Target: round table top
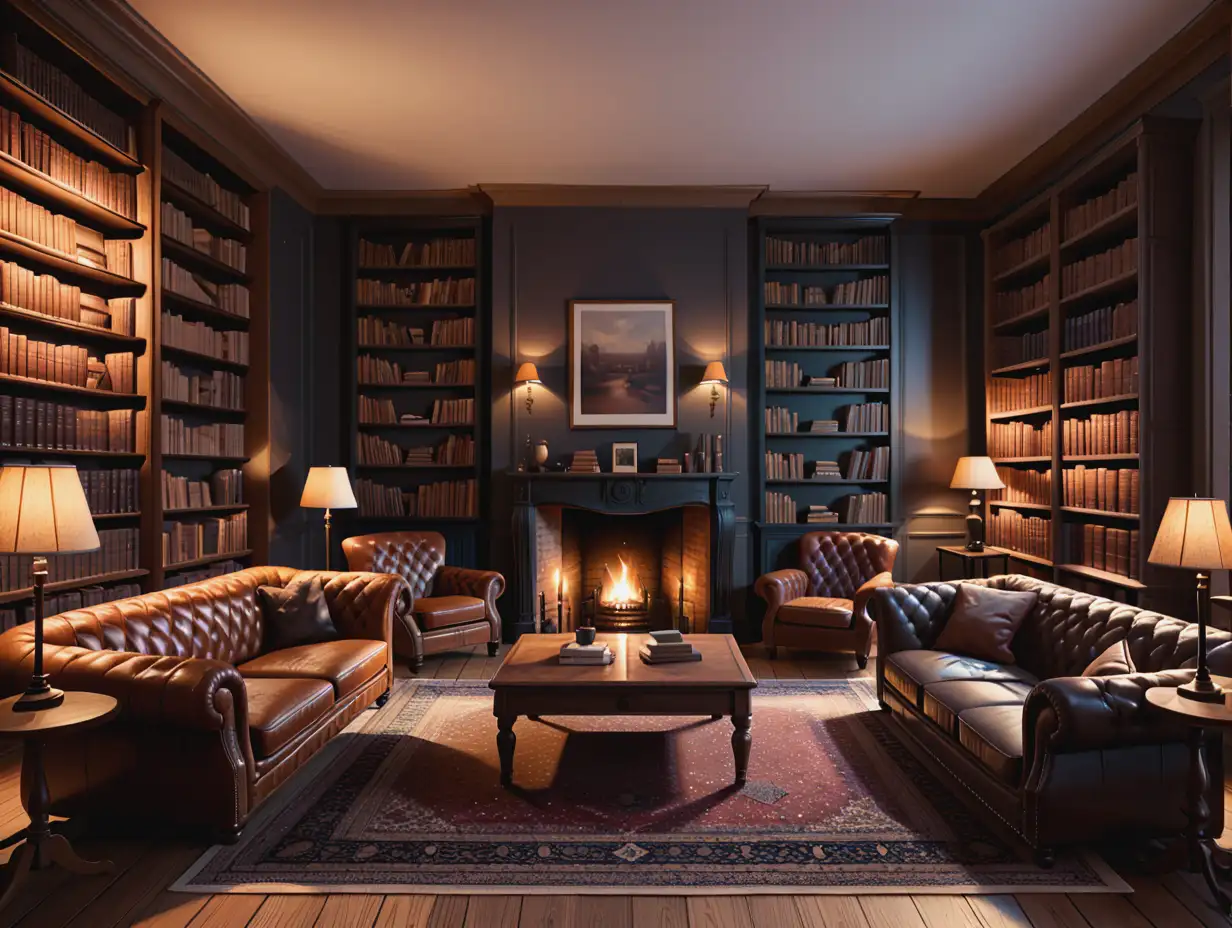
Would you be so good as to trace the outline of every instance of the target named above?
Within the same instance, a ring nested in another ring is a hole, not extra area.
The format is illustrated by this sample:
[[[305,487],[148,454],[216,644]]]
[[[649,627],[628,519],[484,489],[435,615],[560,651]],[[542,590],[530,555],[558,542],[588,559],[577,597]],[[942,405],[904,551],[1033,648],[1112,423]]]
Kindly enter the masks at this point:
[[[1210,728],[1232,728],[1232,709],[1224,699],[1217,702],[1205,702],[1181,696],[1176,687],[1154,687],[1146,690],[1146,699],[1152,706],[1182,717],[1190,724]],[[1232,694],[1232,678],[1217,676],[1212,676],[1213,681]]]
[[[119,705],[115,698],[108,695],[77,691],[65,691],[63,703],[51,709],[28,711],[14,711],[14,706],[21,697],[15,696],[0,701],[0,737],[20,737],[43,733],[60,733],[73,729],[90,727],[102,723],[118,713]]]

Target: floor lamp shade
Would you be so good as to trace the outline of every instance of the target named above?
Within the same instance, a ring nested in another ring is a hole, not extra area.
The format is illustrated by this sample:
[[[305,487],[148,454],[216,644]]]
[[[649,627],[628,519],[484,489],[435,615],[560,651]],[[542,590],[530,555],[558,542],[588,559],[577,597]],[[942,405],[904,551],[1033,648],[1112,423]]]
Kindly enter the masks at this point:
[[[71,465],[7,465],[0,469],[0,553],[39,555],[88,552],[99,549],[100,544],[94,522],[76,468]]]
[[[337,509],[356,508],[357,504],[347,469],[342,467],[311,467],[305,484],[300,503],[301,508]]]

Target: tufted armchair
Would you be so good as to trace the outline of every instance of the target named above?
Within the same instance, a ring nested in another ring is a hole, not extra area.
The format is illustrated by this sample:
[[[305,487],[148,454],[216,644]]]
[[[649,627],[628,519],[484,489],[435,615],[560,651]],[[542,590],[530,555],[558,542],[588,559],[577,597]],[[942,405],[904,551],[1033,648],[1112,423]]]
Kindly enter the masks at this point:
[[[486,642],[490,656],[497,654],[501,636],[501,619],[495,602],[504,593],[505,581],[501,573],[445,565],[446,542],[439,532],[407,532],[367,534],[343,540],[343,551],[352,570],[397,574],[406,580],[411,594],[410,608],[399,614],[394,626],[393,645],[395,654],[408,660],[413,672],[422,669],[425,655]]]
[[[392,681],[390,642],[394,614],[410,600],[404,582],[398,577],[364,573],[308,572],[273,566],[257,567],[179,587],[64,613],[45,621],[44,667],[56,687],[110,694],[120,702],[119,718],[104,727],[47,743],[43,749],[53,815],[84,814],[107,827],[204,831],[212,836],[233,840],[257,806],[368,706],[382,699]],[[337,639],[277,650],[263,649],[265,619],[256,592],[259,586],[284,586],[310,573],[320,577]],[[23,691],[32,672],[34,644],[31,622],[0,634],[0,686],[6,695]]]
[[[764,643],[772,659],[778,646],[804,648],[823,651],[853,651],[859,668],[866,668],[874,626],[866,606],[873,589],[894,584],[891,573],[898,549],[897,541],[878,535],[836,532],[811,532],[799,539],[799,567],[766,573],[757,580],[754,590],[767,604],[762,630]]]

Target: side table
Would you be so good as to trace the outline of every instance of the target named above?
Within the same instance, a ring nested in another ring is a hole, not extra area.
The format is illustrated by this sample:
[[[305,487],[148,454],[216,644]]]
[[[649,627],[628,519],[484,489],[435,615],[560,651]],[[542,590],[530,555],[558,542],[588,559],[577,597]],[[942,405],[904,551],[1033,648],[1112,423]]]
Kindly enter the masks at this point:
[[[1174,687],[1155,687],[1147,690],[1146,699],[1151,706],[1177,717],[1189,727],[1190,770],[1186,793],[1186,824],[1185,837],[1191,871],[1201,873],[1218,906],[1226,917],[1232,917],[1232,899],[1219,884],[1219,879],[1232,876],[1232,869],[1215,859],[1215,839],[1223,832],[1224,820],[1214,821],[1207,795],[1211,782],[1206,752],[1213,746],[1215,750],[1221,750],[1223,730],[1232,728],[1232,712],[1224,702],[1207,703],[1182,697]],[[1215,677],[1216,683],[1232,690],[1232,678]]]
[[[990,576],[989,568],[993,561],[999,559],[1002,563],[1002,573],[1009,573],[1009,552],[995,547],[986,547],[980,551],[970,551],[964,546],[937,546],[939,580],[946,580],[945,571],[945,560],[947,556],[957,559],[961,567],[962,576],[952,579],[967,579],[986,578]]]
[[[28,828],[0,842],[0,847],[8,847],[24,838],[24,843],[14,853],[0,874],[0,909],[10,902],[31,869],[40,869],[56,864],[71,872],[84,875],[108,872],[114,865],[108,861],[88,861],[79,857],[63,834],[53,833],[49,824],[48,807],[50,801],[43,763],[44,742],[52,738],[71,734],[102,724],[118,713],[118,701],[111,696],[86,692],[67,691],[61,704],[51,709],[17,712],[12,709],[20,696],[0,701],[0,739],[20,739],[23,743],[21,786],[27,791],[26,806],[31,822]]]

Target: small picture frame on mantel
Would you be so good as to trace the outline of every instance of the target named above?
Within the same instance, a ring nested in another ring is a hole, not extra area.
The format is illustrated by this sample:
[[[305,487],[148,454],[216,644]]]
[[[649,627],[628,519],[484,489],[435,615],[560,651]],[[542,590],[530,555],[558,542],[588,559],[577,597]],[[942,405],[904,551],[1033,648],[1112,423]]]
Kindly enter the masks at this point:
[[[612,473],[638,473],[638,444],[634,442],[614,442],[612,448]]]

